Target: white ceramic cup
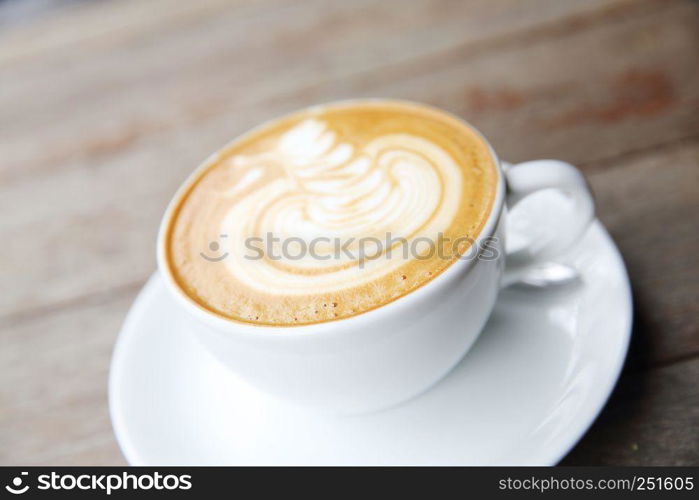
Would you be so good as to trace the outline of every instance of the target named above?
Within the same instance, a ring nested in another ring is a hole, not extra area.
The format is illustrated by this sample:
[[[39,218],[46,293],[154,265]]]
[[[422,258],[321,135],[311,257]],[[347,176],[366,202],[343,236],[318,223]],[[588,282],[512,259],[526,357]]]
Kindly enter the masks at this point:
[[[177,192],[165,214],[159,235],[157,258],[161,276],[178,305],[196,319],[188,327],[209,351],[239,377],[263,392],[298,404],[333,413],[362,413],[395,405],[424,391],[438,381],[458,363],[475,341],[489,316],[504,280],[506,259],[511,277],[532,265],[554,257],[581,237],[594,216],[592,197],[582,174],[570,164],[554,160],[532,161],[513,166],[499,162],[491,146],[490,151],[498,169],[498,185],[491,213],[474,245],[483,249],[487,240],[496,253],[495,257],[460,259],[431,281],[414,291],[381,307],[349,318],[315,324],[287,327],[260,326],[228,320],[207,311],[182,292],[174,280],[165,257],[165,228],[173,210],[198,174],[198,168]],[[552,188],[564,194],[569,202],[568,215],[546,231],[547,236],[506,256],[504,243],[508,209],[534,193]]]

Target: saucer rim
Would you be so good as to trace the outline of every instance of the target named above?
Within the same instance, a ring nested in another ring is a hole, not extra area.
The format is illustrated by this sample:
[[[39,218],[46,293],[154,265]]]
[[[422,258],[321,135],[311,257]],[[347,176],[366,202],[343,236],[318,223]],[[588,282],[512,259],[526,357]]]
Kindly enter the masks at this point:
[[[634,303],[631,283],[626,263],[618,247],[604,225],[599,219],[595,218],[591,223],[589,229],[598,229],[609,246],[610,254],[616,262],[616,266],[622,271],[624,303],[626,303],[623,332],[623,342],[609,373],[613,375],[609,377],[603,391],[599,392],[605,395],[599,399],[599,403],[587,412],[586,418],[578,418],[577,422],[582,422],[575,433],[571,433],[571,437],[558,454],[551,452],[551,459],[546,465],[556,466],[569,454],[593,425],[608,402],[619,380],[626,362],[633,332]]]

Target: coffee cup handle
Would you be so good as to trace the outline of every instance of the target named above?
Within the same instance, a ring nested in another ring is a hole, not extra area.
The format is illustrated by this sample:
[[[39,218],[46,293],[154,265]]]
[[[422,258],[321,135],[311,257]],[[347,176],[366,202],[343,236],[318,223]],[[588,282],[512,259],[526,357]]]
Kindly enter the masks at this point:
[[[506,163],[502,164],[507,186],[506,202],[508,209],[506,236],[507,260],[503,286],[519,282],[535,286],[545,286],[567,282],[578,279],[577,271],[572,267],[552,261],[580,240],[594,218],[594,201],[586,180],[580,171],[570,164],[556,160],[535,160],[513,165]],[[558,195],[558,202],[554,204],[551,196],[532,196],[544,192]]]

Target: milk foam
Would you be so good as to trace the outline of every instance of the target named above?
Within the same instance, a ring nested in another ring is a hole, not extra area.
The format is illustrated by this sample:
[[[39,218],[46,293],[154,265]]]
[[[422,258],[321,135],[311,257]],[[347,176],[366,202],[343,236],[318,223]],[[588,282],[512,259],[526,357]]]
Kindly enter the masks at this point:
[[[441,114],[434,130],[428,126],[436,111],[367,106],[335,112],[308,112],[270,129],[274,130],[221,153],[195,184],[173,218],[169,248],[174,274],[185,291],[207,308],[232,319],[269,324],[301,324],[349,316],[382,305],[425,283],[451,263],[436,258],[420,259],[399,251],[387,252],[386,237],[436,241],[440,234],[465,235],[479,228],[487,216],[494,189],[494,167],[483,143],[468,129],[456,131],[456,121]],[[270,235],[276,238],[275,257],[251,251],[251,242],[264,251]],[[210,242],[225,240],[217,254],[210,251]],[[343,241],[348,252],[337,253],[336,241]]]

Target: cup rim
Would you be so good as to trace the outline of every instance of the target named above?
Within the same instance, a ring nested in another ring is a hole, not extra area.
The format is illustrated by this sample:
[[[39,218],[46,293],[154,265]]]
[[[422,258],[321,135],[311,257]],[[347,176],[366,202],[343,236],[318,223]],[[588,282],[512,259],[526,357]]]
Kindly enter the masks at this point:
[[[201,162],[180,185],[168,204],[160,223],[157,238],[157,265],[159,273],[171,295],[191,314],[206,324],[213,325],[218,329],[247,335],[295,338],[332,332],[338,334],[349,329],[354,330],[372,324],[384,317],[411,310],[412,305],[424,300],[440,287],[445,287],[458,276],[470,270],[479,259],[475,258],[465,260],[457,259],[430,281],[390,302],[349,317],[327,320],[316,323],[296,325],[274,325],[247,323],[220,315],[198,303],[182,290],[172,274],[166,254],[166,238],[173,213],[191,186],[210,165],[219,158],[220,153],[277,121],[301,113],[328,108],[376,103],[419,108],[446,115],[472,131],[484,144],[493,161],[497,177],[496,192],[486,221],[472,245],[479,248],[484,240],[492,236],[498,226],[505,200],[505,186],[503,168],[495,150],[482,132],[464,119],[450,112],[431,105],[409,100],[373,97],[336,100],[301,108],[267,120],[230,140]]]

